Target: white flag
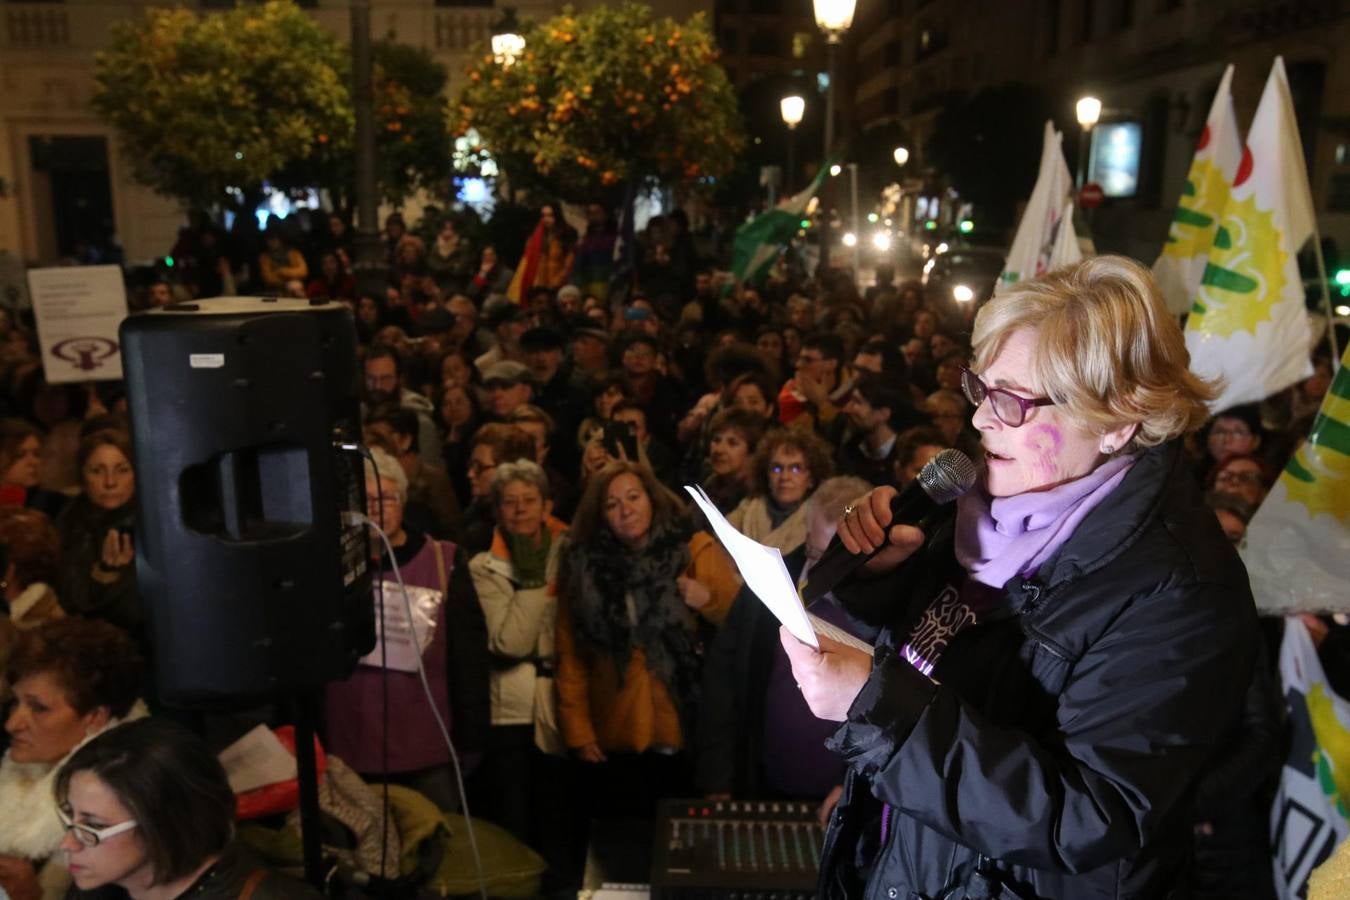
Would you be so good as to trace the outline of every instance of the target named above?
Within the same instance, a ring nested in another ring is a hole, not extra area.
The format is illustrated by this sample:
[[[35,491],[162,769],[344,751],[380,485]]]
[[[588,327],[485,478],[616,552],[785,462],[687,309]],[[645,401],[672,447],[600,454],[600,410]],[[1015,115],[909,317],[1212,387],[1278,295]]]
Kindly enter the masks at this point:
[[[1033,279],[1053,267],[1054,251],[1061,227],[1067,227],[1072,234],[1072,218],[1065,213],[1066,200],[1071,214],[1072,180],[1062,152],[1062,135],[1054,130],[1053,123],[1046,121],[1043,148],[1038,177],[1020,222],[995,293],[1003,293],[1018,282]]]
[[[1212,103],[1162,252],[1152,269],[1170,312],[1179,315],[1186,312],[1196,297],[1218,226],[1218,222],[1225,209],[1242,154],[1242,148],[1230,88],[1234,68],[1229,64],[1223,75]]]
[[[1313,210],[1305,163],[1282,59],[1276,57],[1253,121],[1225,212],[1221,216],[1196,300],[1187,323],[1186,338],[1193,371],[1205,376],[1223,375],[1227,386],[1210,408],[1214,411],[1265,398],[1312,374],[1304,290],[1295,254],[1314,232]]]
[[[1291,742],[1271,814],[1271,827],[1275,886],[1281,900],[1304,897],[1308,875],[1350,832],[1343,795],[1350,775],[1350,704],[1331,691],[1307,629],[1297,616],[1284,619],[1285,631],[1280,653],[1280,675],[1289,718]]]
[[[1315,419],[1309,439],[1295,452],[1250,523],[1242,553],[1258,608],[1267,613],[1282,614],[1294,611],[1350,611],[1350,349],[1346,352]]]
[[[1083,257],[1078,236],[1073,226],[1073,199],[1066,202],[1060,218],[1060,223],[1047,265],[1048,270],[1079,262]]]

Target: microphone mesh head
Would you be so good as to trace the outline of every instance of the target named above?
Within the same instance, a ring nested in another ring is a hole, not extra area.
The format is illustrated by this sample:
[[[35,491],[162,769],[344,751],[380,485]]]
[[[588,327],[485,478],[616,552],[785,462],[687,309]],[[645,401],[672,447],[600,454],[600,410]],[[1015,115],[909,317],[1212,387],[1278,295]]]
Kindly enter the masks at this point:
[[[920,486],[935,503],[944,504],[950,502],[965,493],[974,485],[977,475],[975,465],[967,455],[956,449],[945,449],[924,466],[917,477]]]

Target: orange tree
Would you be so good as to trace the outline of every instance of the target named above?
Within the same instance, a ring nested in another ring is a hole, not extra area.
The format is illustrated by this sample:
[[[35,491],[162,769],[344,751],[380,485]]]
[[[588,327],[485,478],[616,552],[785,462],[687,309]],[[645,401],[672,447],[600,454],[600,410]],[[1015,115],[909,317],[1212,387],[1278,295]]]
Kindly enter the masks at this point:
[[[717,51],[702,13],[684,22],[654,18],[648,6],[629,3],[615,8],[600,6],[579,14],[570,9],[525,31],[525,50],[512,64],[502,65],[488,52],[467,69],[466,82],[450,114],[461,136],[475,130],[512,185],[537,188],[574,201],[623,199],[627,209],[639,187],[661,184],[670,187],[705,188],[730,171],[745,141],[735,95],[717,59]]]
[[[270,0],[204,15],[185,8],[149,7],[141,18],[115,25],[108,45],[96,57],[93,107],[117,130],[138,181],[166,195],[208,209],[227,202],[227,188],[237,188],[253,200],[266,182],[280,189],[328,188],[338,207],[346,207],[354,184],[354,126],[350,50],[290,0]],[[448,76],[427,51],[384,40],[373,45],[378,188],[395,203],[417,188],[436,190],[446,184],[451,150],[443,90]]]
[[[114,26],[108,46],[96,56],[93,108],[118,131],[137,180],[161,193],[207,208],[226,201],[226,188],[235,186],[250,194],[290,163],[319,156],[326,146],[353,131],[353,116],[348,85],[343,79],[345,49],[293,3],[274,0],[259,6],[245,6],[222,13],[199,15],[188,9],[150,7],[141,19]]]

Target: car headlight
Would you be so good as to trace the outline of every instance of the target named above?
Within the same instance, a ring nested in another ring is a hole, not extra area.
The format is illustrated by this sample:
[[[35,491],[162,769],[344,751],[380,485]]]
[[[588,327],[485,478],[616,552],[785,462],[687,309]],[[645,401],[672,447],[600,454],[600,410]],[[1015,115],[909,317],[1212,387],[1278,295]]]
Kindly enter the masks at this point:
[[[871,239],[873,245],[878,251],[885,252],[889,250],[891,246],[891,238],[890,234],[884,231],[878,231],[873,234]]]

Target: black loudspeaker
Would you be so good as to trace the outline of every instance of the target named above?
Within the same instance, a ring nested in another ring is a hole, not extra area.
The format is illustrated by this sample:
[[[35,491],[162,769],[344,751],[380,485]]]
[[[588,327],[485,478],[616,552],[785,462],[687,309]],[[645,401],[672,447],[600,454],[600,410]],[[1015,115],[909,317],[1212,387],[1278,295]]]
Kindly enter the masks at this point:
[[[139,514],[135,555],[139,585],[150,623],[160,697],[168,703],[190,705],[228,698],[314,688],[348,673],[375,642],[368,536],[364,527],[343,522],[342,512],[365,512],[362,459],[337,445],[360,441],[356,334],[350,312],[341,304],[270,298],[217,298],[169,306],[124,320],[120,331],[133,433]]]

